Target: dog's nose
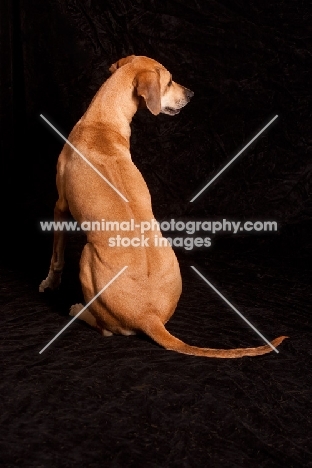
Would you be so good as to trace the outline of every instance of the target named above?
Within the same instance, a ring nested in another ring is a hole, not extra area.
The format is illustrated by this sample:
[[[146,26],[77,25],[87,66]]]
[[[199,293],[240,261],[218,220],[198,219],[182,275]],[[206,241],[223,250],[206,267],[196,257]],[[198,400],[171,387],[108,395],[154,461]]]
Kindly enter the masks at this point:
[[[194,94],[194,92],[188,89],[186,89],[185,92],[186,97],[188,100],[189,102],[191,98],[192,98]]]

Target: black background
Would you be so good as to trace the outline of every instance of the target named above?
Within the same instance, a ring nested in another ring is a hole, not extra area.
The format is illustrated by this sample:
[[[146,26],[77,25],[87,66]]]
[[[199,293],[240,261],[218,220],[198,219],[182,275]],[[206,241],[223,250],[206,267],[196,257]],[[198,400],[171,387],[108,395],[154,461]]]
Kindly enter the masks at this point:
[[[4,466],[166,466],[253,467],[312,466],[310,365],[311,245],[311,45],[308,33],[312,18],[307,2],[178,0],[174,1],[115,1],[5,0],[1,2],[1,71],[2,239],[1,258],[2,363],[5,369],[1,385],[1,455]],[[284,334],[289,336],[276,353],[254,358],[219,360],[179,355],[162,349],[144,337],[114,337],[106,340],[83,324],[76,322],[41,356],[39,351],[67,322],[68,307],[82,299],[78,278],[78,261],[85,238],[70,234],[63,281],[58,293],[39,295],[38,286],[47,273],[52,249],[52,235],[39,231],[39,220],[52,219],[56,199],[55,166],[63,142],[38,116],[45,115],[66,136],[87,108],[98,87],[109,77],[109,65],[129,54],[146,55],[160,61],[173,75],[174,80],[194,91],[194,97],[178,116],[153,116],[143,109],[132,121],[131,152],[150,189],[157,219],[230,220],[277,220],[279,232],[212,235],[212,247],[195,252],[176,249],[183,277],[183,296],[167,329],[190,344],[223,348],[257,346],[263,342],[189,267],[194,265],[269,339]],[[276,114],[278,118],[193,204],[188,201]]]

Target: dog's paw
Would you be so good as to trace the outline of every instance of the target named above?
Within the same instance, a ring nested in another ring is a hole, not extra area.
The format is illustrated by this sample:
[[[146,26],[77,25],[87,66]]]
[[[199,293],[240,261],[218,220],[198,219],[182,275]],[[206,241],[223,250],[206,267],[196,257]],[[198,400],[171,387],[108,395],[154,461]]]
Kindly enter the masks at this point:
[[[61,282],[61,274],[52,273],[49,273],[48,277],[40,283],[39,288],[39,292],[43,292],[47,289],[49,289],[53,290],[57,289]]]
[[[80,302],[79,304],[75,304],[70,307],[69,315],[73,317],[77,315],[83,308],[84,307]]]
[[[104,329],[100,329],[100,331],[102,335],[102,336],[107,337],[113,336],[113,333],[108,330]]]

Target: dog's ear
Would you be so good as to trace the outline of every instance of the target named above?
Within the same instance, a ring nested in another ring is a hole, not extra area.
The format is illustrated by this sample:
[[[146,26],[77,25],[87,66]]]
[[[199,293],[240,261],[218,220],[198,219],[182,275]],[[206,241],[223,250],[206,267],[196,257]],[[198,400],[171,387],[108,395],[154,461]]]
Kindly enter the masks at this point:
[[[130,55],[132,56],[128,56],[119,60],[110,66],[109,70],[112,74],[118,69],[124,65],[128,63],[132,62],[132,61],[136,56],[134,55]]]
[[[134,85],[137,91],[137,95],[143,97],[146,105],[152,114],[157,115],[161,112],[160,79],[159,72],[157,71],[144,71],[139,73],[136,77],[134,81]]]

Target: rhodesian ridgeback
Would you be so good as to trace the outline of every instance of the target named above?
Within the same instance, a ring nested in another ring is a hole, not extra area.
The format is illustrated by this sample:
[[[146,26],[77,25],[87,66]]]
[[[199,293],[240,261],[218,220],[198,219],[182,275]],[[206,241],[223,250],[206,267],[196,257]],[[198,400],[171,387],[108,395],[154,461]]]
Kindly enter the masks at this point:
[[[273,350],[269,345],[257,347],[223,350],[191,346],[170,334],[164,326],[175,310],[183,288],[178,262],[174,252],[168,242],[160,242],[162,235],[160,231],[155,232],[152,228],[144,233],[148,240],[158,239],[157,244],[145,240],[139,245],[131,241],[141,238],[140,225],[154,219],[149,190],[140,172],[131,160],[130,147],[130,123],[138,108],[145,106],[155,116],[161,113],[175,115],[188,103],[193,95],[192,91],[174,82],[170,73],[161,64],[147,57],[131,55],[118,61],[110,67],[111,75],[98,91],[86,112],[72,130],[69,140],[73,146],[65,144],[58,160],[56,181],[59,196],[54,213],[55,221],[66,221],[69,211],[79,224],[103,219],[120,224],[134,219],[134,229],[126,233],[129,239],[129,245],[109,246],[112,232],[103,230],[89,230],[80,261],[80,279],[85,300],[88,304],[120,270],[127,266],[121,275],[81,313],[80,318],[106,336],[114,334],[128,335],[143,332],[164,348],[191,355],[221,358],[232,358],[265,354]],[[41,283],[39,290],[43,291],[47,288],[55,289],[60,283],[64,262],[64,231],[54,231],[53,253],[48,277]],[[82,303],[71,306],[70,315],[75,316],[83,309]],[[271,341],[274,346],[281,344],[283,336]],[[85,162],[73,147],[87,158],[93,168]],[[120,230],[113,235],[125,235],[124,231]],[[99,173],[111,183],[104,182]]]

